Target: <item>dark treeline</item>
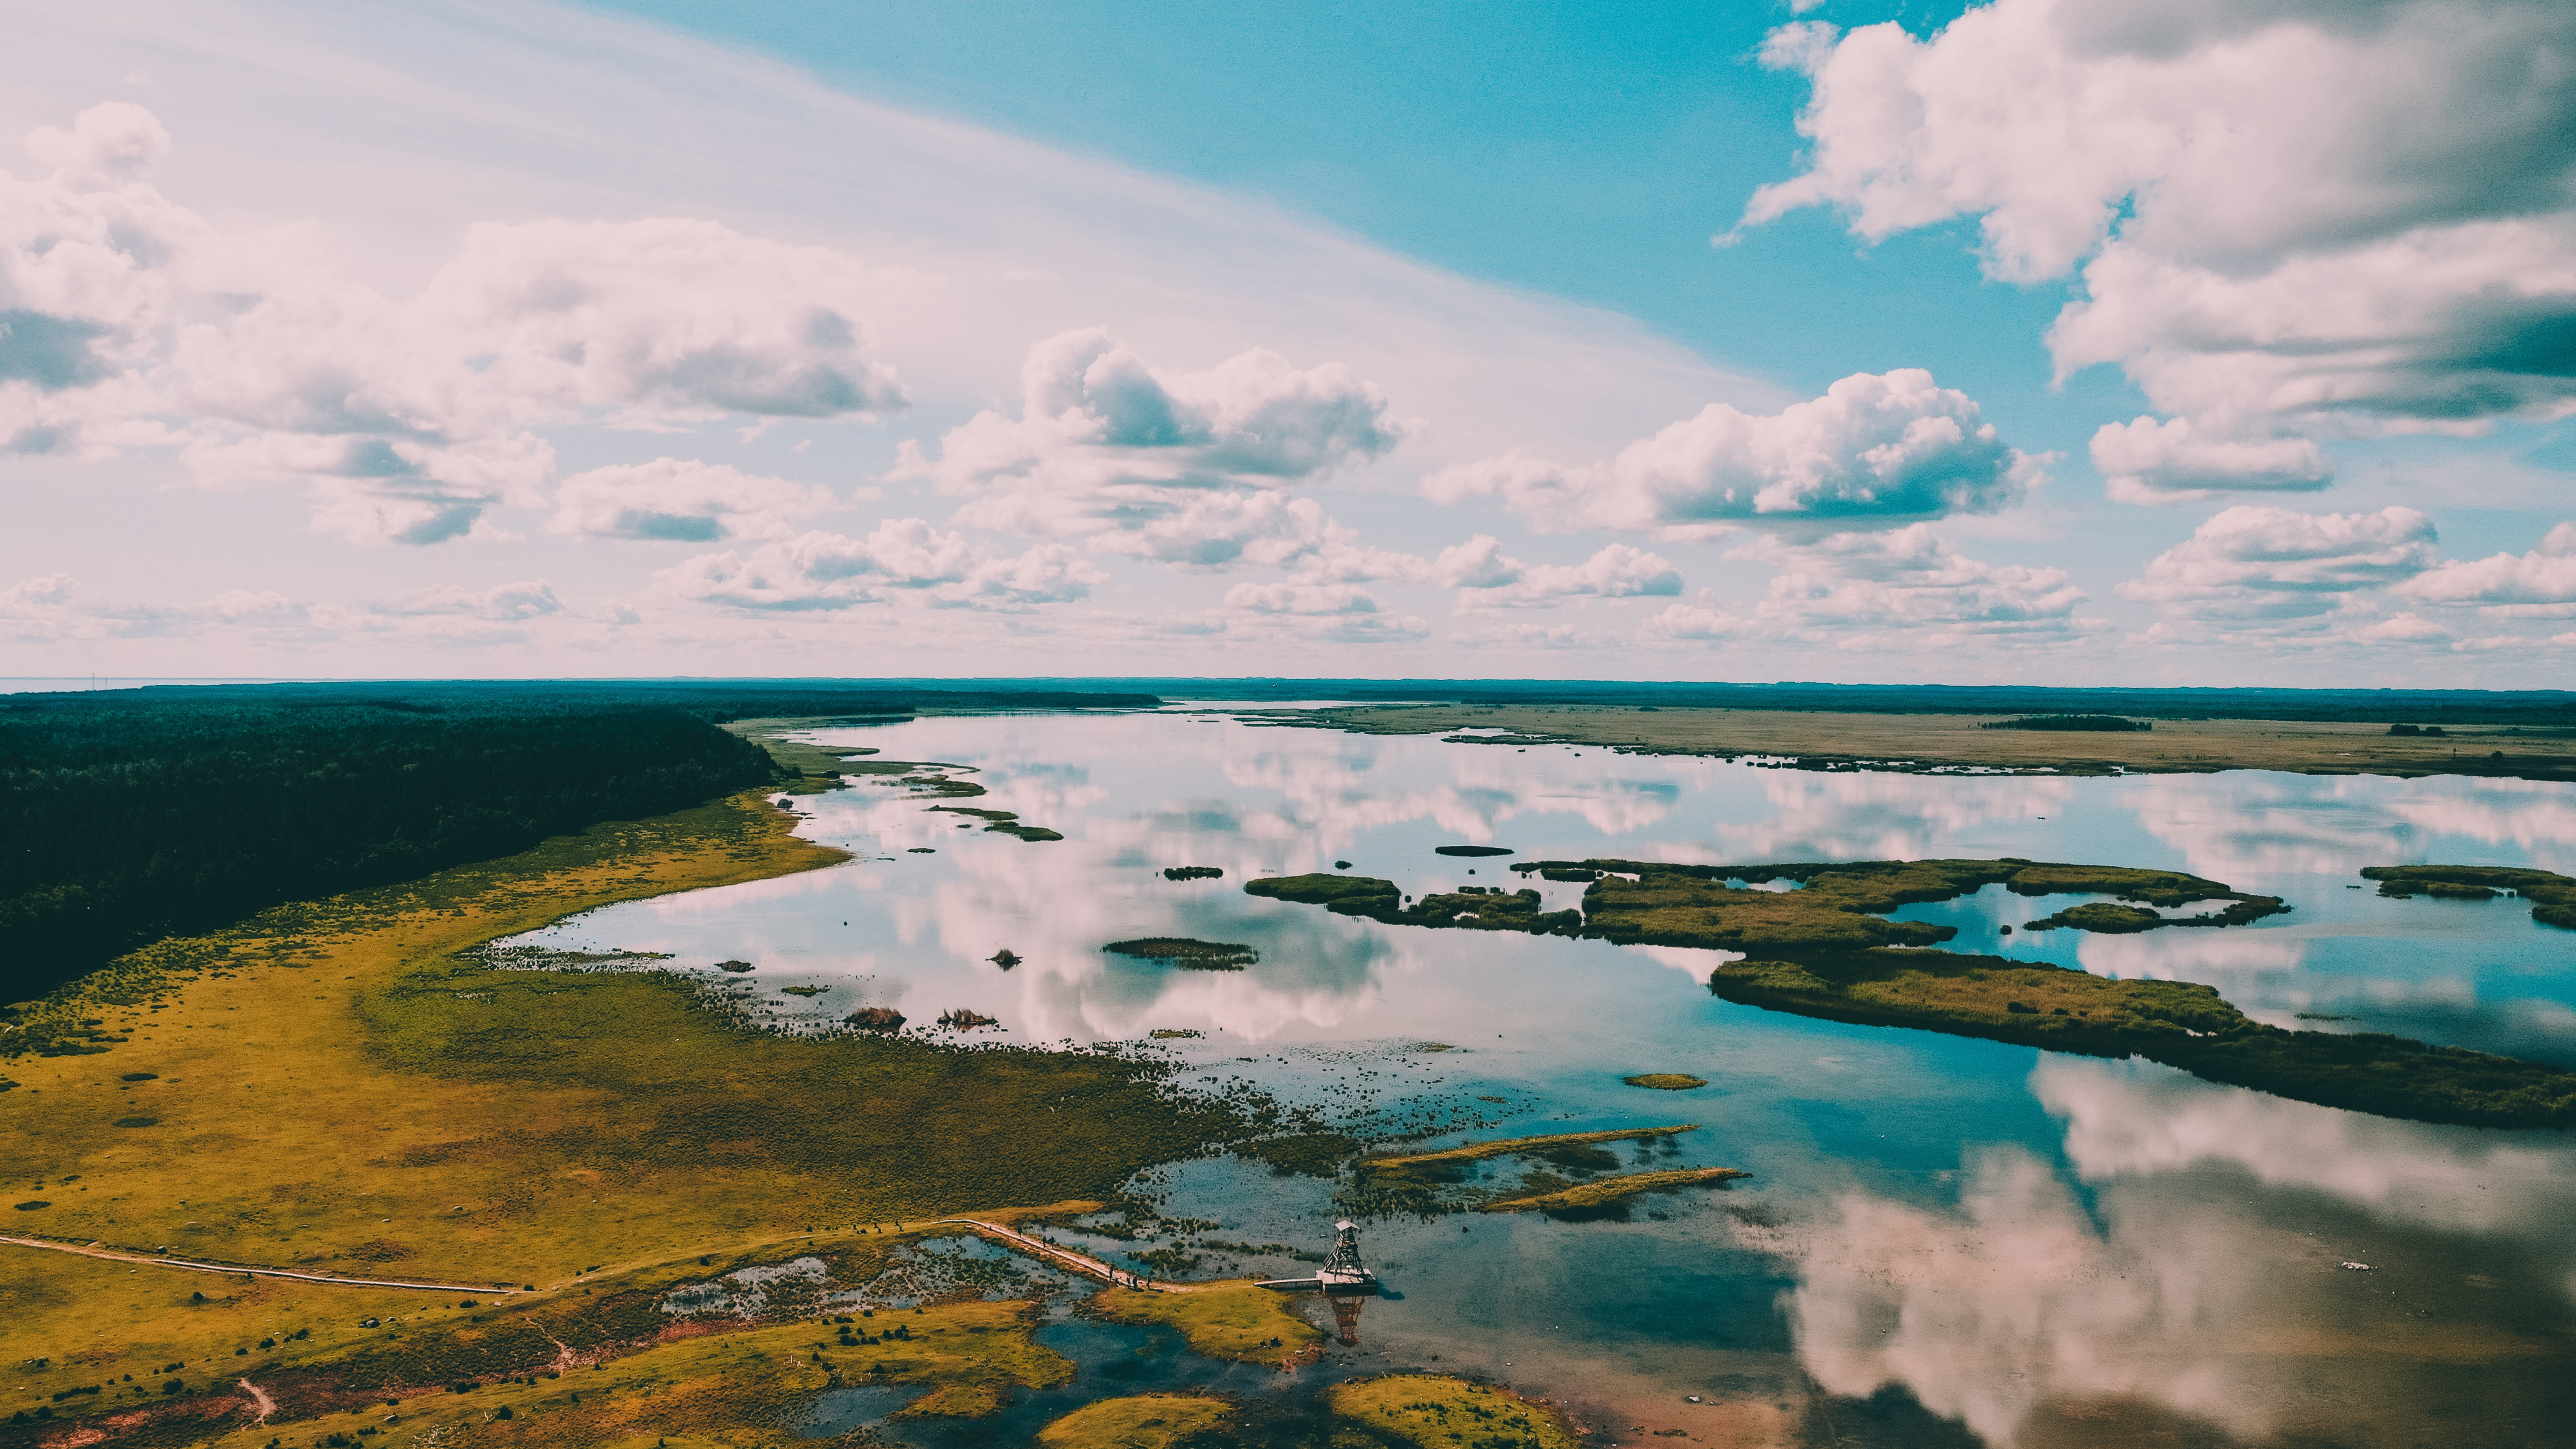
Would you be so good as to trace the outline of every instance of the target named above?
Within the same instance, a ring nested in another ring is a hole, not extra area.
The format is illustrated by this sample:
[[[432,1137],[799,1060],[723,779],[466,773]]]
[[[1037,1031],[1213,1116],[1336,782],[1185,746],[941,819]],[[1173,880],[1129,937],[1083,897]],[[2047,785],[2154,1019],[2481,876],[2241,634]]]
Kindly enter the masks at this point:
[[[733,681],[717,683],[458,683],[167,687],[88,693],[0,696],[0,1001],[27,999],[160,936],[224,925],[280,903],[397,881],[516,850],[603,821],[657,815],[774,779],[766,753],[715,726],[745,717],[816,716],[898,719],[923,709],[1153,704],[1151,698],[1026,691],[896,691],[802,682]]]

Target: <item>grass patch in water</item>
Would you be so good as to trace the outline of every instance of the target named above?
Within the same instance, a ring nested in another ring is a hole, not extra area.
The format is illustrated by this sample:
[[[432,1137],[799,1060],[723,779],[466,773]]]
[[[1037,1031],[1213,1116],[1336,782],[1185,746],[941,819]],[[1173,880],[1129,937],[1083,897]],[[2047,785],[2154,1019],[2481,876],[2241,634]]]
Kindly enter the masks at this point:
[[[1611,1177],[1551,1190],[1513,1194],[1483,1203],[1475,1209],[1480,1212],[1509,1212],[1518,1211],[1567,1212],[1611,1206],[1637,1194],[1678,1191],[1694,1186],[1714,1186],[1749,1174],[1738,1169],[1717,1167],[1640,1173]]]
[[[1645,1141],[1699,1130],[1697,1123],[1582,1133],[1543,1135],[1472,1143],[1428,1153],[1401,1155],[1373,1155],[1359,1159],[1357,1166],[1363,1174],[1396,1175],[1418,1175],[1429,1169],[1438,1169],[1499,1156],[1540,1154],[1621,1141]]]
[[[1648,1073],[1622,1077],[1623,1083],[1631,1086],[1666,1091],[1690,1090],[1708,1086],[1707,1079],[1680,1073]]]
[[[1108,943],[1100,949],[1110,953],[1198,970],[1240,970],[1259,961],[1257,949],[1245,944],[1212,942],[1186,938],[1140,938]]]
[[[1164,1449],[1181,1438],[1221,1427],[1235,1407],[1230,1401],[1201,1395],[1160,1393],[1100,1400],[1048,1423],[1037,1432],[1036,1443],[1046,1449]]]
[[[1420,1449],[1578,1449],[1580,1441],[1562,1414],[1549,1406],[1530,1403],[1504,1388],[1436,1375],[1398,1374],[1336,1385],[1325,1392],[1332,1413]]]
[[[1322,1344],[1326,1335],[1294,1312],[1292,1296],[1260,1287],[1248,1279],[1199,1286],[1188,1293],[1163,1293],[1106,1286],[1086,1301],[1081,1311],[1114,1322],[1171,1327],[1181,1334],[1191,1349],[1205,1356],[1239,1362],[1270,1364],[1307,1360]]]
[[[2437,899],[2487,899],[2502,891],[2517,894],[2531,901],[2530,917],[2538,924],[2576,931],[2576,879],[2546,870],[2493,867],[2427,865],[2366,867],[2359,872],[2362,877],[2379,883],[2379,894],[2388,897],[2428,896]]]

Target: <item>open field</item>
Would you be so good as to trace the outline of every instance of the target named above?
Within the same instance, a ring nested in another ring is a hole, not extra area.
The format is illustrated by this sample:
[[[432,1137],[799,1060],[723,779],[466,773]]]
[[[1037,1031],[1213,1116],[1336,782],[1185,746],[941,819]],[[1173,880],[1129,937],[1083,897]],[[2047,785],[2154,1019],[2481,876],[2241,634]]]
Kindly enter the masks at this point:
[[[815,1254],[842,1284],[875,1269],[896,1226],[972,1208],[997,1219],[1040,1203],[1099,1200],[1138,1168],[1248,1134],[1230,1109],[1174,1091],[1166,1069],[1105,1054],[962,1047],[852,1032],[789,1038],[744,1030],[702,972],[496,969],[467,949],[603,903],[826,867],[844,857],[795,838],[762,792],[549,841],[535,850],[394,887],[274,910],[236,928],[151,946],[25,1010],[1,1037],[13,1088],[0,1093],[0,1165],[11,1185],[8,1231],[123,1250],[325,1273],[492,1285],[480,1296],[213,1275],[0,1244],[0,1361],[21,1366],[0,1384],[0,1413],[46,1411],[49,1422],[133,1409],[145,1385],[165,1426],[138,1442],[194,1442],[183,1408],[203,1407],[209,1434],[235,1425],[249,1398],[238,1378],[287,1372],[315,1406],[352,1392],[398,1398],[462,1375],[483,1382],[540,1371],[570,1342],[620,1360],[666,1322],[650,1295],[755,1263]],[[614,1301],[624,1317],[602,1328],[573,1310]],[[455,1338],[437,1353],[414,1353],[432,1333]],[[0,1422],[0,1445],[37,1430]]]
[[[1389,705],[1247,713],[1250,721],[1385,734],[1488,732],[1480,741],[1511,749],[1553,744],[1594,745],[1631,753],[1670,753],[1798,762],[1799,768],[1921,771],[1964,768],[2071,773],[2195,773],[2244,768],[2317,774],[2466,775],[2576,781],[2576,730],[2530,726],[2452,725],[2439,737],[2388,735],[2390,720],[2372,723],[2156,719],[2153,730],[2130,733],[2054,732],[1978,728],[2003,716],[1844,713],[1664,707]]]

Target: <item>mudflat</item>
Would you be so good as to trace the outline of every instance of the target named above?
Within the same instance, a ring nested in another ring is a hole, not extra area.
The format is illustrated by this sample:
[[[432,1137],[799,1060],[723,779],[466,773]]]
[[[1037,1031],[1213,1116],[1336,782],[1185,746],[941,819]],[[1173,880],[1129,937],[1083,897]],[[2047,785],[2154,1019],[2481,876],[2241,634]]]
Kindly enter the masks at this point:
[[[2074,774],[2189,773],[2258,769],[2314,774],[2469,775],[2576,781],[2576,730],[2529,726],[2454,725],[2438,736],[2388,734],[2394,720],[2371,722],[2156,718],[2150,731],[2112,732],[1981,728],[2010,716],[1858,713],[1617,706],[1390,704],[1246,714],[1250,722],[1338,729],[1369,734],[1442,734],[1510,749],[1546,745],[1596,746],[1631,753],[1703,755],[1781,763],[1801,768],[1920,772],[1978,770]]]

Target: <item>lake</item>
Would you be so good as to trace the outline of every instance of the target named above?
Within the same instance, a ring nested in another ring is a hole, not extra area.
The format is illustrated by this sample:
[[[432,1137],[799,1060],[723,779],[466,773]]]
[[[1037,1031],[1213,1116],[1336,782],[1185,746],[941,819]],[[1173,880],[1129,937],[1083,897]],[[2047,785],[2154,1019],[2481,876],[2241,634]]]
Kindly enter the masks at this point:
[[[1802,772],[1701,759],[1350,734],[1172,711],[941,717],[798,736],[890,760],[949,762],[986,795],[928,800],[872,779],[798,801],[801,834],[859,857],[831,870],[608,907],[517,943],[670,953],[686,969],[747,960],[736,981],[784,1025],[890,1006],[919,1031],[956,1007],[999,1019],[969,1038],[1052,1044],[1159,1040],[1203,1087],[1245,1080],[1371,1135],[1467,1125],[1476,1138],[1694,1123],[1700,1130],[1621,1152],[1654,1167],[1734,1166],[1751,1174],[1723,1190],[1641,1198],[1628,1221],[1567,1222],[1518,1213],[1364,1223],[1363,1248],[1392,1291],[1308,1380],[1399,1365],[1493,1374],[1626,1441],[1676,1428],[1705,1443],[2539,1445],[2575,1442],[2576,1150],[2565,1137],[2400,1123],[2205,1083],[2169,1068],[1771,1013],[1710,995],[1716,952],[1378,924],[1243,895],[1247,878],[1338,868],[1393,879],[1403,891],[1540,884],[1553,910],[1583,889],[1512,875],[1510,859],[1604,856],[1703,863],[1996,856],[2185,870],[2295,906],[2253,926],[2121,936],[2017,929],[2058,906],[1990,890],[1898,914],[1960,927],[1954,946],[2124,976],[2204,981],[2259,1021],[2298,1029],[2373,1030],[2576,1066],[2576,935],[2533,925],[2523,903],[2380,899],[2354,872],[2407,861],[2576,869],[2576,786],[2511,781],[2229,774],[2083,778]],[[1224,1243],[1330,1246],[1332,1185],[1228,1157],[1166,1166],[1138,1185]],[[1080,1362],[1117,1360],[1060,1401],[1209,1379],[1207,1365],[1109,1354],[1110,1329],[1071,1318],[1047,1330]],[[1102,952],[1105,942],[1160,935],[1245,944],[1259,953],[1247,970],[1200,972]],[[1311,1272],[1294,1259],[1196,1247],[1208,1272]],[[1008,811],[1065,839],[1024,843],[938,804]],[[1689,1072],[1709,1085],[1667,1094],[1621,1083],[1640,1072]],[[1451,843],[1511,848],[1513,858],[1441,857]],[[1065,1235],[1104,1255],[1149,1246]],[[1221,879],[1166,880],[1178,866],[1218,867]],[[918,1443],[972,1442],[898,1423]]]

